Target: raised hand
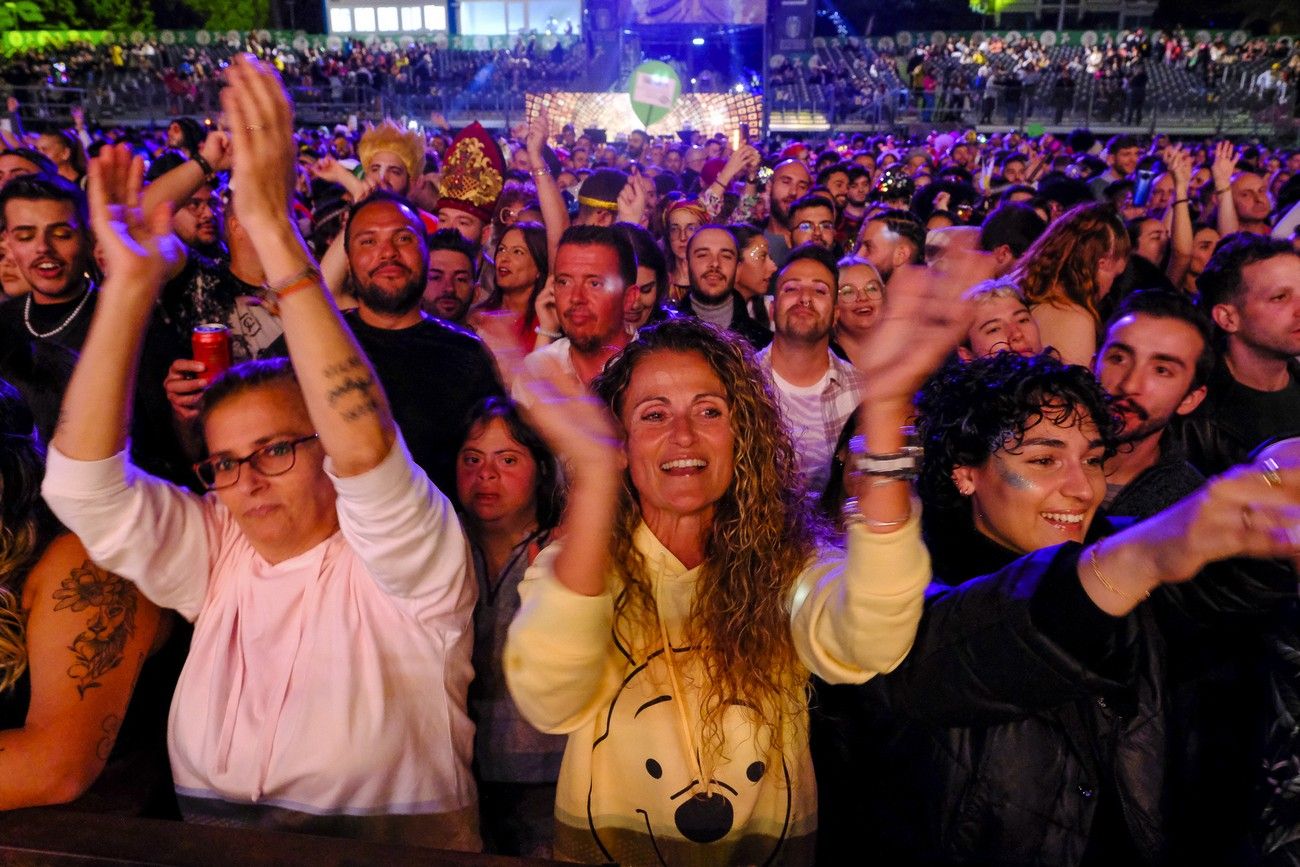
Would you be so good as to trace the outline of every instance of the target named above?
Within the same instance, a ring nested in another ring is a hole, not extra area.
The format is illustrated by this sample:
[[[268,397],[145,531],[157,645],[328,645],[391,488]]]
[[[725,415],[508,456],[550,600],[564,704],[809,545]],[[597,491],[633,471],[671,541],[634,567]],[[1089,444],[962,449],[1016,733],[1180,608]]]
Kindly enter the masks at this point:
[[[738,176],[747,175],[755,170],[761,161],[761,154],[751,145],[742,143],[730,156],[717,177],[717,181],[725,188]]]
[[[542,107],[528,125],[525,143],[527,152],[531,159],[534,169],[538,169],[543,165],[542,158],[542,153],[549,137],[549,116],[546,108]]]
[[[908,404],[925,380],[959,344],[966,333],[973,313],[970,303],[962,298],[964,290],[988,273],[989,267],[982,254],[963,251],[953,251],[944,257],[942,270],[916,266],[901,267],[894,272],[886,288],[883,316],[849,360],[862,372],[866,384],[864,403]]]
[[[1229,141],[1221,141],[1215,145],[1213,161],[1211,165],[1211,173],[1216,191],[1225,189],[1229,187],[1238,162],[1235,145]]]
[[[223,108],[230,125],[232,146],[232,184],[234,191],[234,207],[242,222],[256,238],[259,230],[278,227],[287,222],[295,178],[294,169],[296,158],[292,125],[293,113],[288,97],[274,68],[248,55],[240,55],[227,70],[228,85],[221,94]]]
[[[645,220],[646,200],[645,190],[639,182],[639,172],[634,171],[621,191],[617,200],[617,221],[643,224]]]
[[[558,359],[538,357],[525,365],[513,389],[528,422],[549,447],[565,464],[567,473],[602,482],[618,478],[622,466],[623,452],[617,424],[605,406],[564,369]]]
[[[1174,181],[1174,186],[1179,198],[1185,197],[1191,179],[1192,169],[1192,157],[1178,145],[1173,145],[1165,149],[1162,155],[1162,159]]]
[[[212,130],[206,137],[199,147],[200,156],[211,166],[214,171],[228,171],[230,167],[231,144],[229,134],[220,130]]]
[[[165,277],[175,260],[176,250],[171,244],[171,211],[166,203],[158,204],[148,216],[141,211],[141,193],[144,171],[142,158],[133,155],[127,145],[105,147],[90,163],[88,173],[88,199],[92,228],[102,251],[106,276],[104,291],[107,296],[124,293],[156,299]]]

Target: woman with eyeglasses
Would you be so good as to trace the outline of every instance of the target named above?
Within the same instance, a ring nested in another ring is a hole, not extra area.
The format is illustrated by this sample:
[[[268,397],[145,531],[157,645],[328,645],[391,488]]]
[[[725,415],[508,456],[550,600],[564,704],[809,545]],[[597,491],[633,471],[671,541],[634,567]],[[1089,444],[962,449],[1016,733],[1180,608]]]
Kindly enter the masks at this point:
[[[168,216],[164,208],[144,216],[138,202],[141,166],[124,146],[105,149],[92,165],[90,191],[95,232],[104,249],[108,275],[80,362],[67,389],[62,422],[52,445],[44,492],[55,514],[83,539],[94,561],[134,581],[149,599],[195,623],[191,651],[175,691],[167,739],[182,814],[190,821],[275,828],[444,848],[478,850],[476,787],[469,768],[474,730],[467,713],[475,592],[464,535],[450,503],[411,459],[376,376],[334,305],[311,256],[288,215],[294,154],[291,105],[272,67],[242,57],[229,69],[221,101],[233,135],[235,204],[255,243],[284,323],[290,359],[247,362],[217,379],[205,394],[200,421],[209,456],[195,468],[210,493],[201,497],[143,474],[129,463],[124,449],[135,366],[164,271]]]
[[[832,350],[844,357],[853,357],[863,344],[870,329],[879,321],[884,305],[884,283],[878,271],[867,259],[857,256],[848,256],[838,261],[838,288]]]
[[[691,237],[704,225],[710,222],[704,207],[694,200],[680,200],[669,206],[664,215],[666,237],[664,241],[664,254],[668,265],[670,284],[670,298],[674,303],[686,296],[690,288],[690,278],[686,250]]]

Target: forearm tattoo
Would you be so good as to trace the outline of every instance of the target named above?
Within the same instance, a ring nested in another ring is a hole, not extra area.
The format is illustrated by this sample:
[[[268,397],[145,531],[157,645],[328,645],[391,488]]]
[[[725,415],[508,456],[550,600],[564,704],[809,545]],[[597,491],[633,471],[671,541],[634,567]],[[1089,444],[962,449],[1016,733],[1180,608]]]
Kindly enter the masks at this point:
[[[83,699],[89,690],[101,686],[100,679],[122,663],[128,642],[135,633],[138,591],[125,579],[99,568],[87,559],[81,567],[74,569],[53,594],[56,611],[68,609],[74,612],[91,612],[85,629],[76,636],[69,648],[75,661],[67,668],[67,675],[75,681],[79,694]]]
[[[330,386],[327,396],[330,406],[347,421],[355,421],[378,412],[379,404],[375,395],[376,384],[367,365],[358,356],[351,356],[344,361],[325,368],[324,373]]]

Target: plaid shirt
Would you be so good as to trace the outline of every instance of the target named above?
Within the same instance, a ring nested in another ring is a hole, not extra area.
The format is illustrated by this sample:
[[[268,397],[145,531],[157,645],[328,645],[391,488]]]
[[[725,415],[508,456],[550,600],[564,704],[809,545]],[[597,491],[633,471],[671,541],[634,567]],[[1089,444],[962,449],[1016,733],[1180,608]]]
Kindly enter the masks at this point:
[[[822,433],[833,457],[835,447],[846,424],[851,418],[863,399],[863,376],[849,363],[828,350],[829,374],[821,394]],[[773,375],[771,356],[772,347],[770,345],[756,354],[756,359],[767,376],[785,416],[787,412],[784,403],[784,396]],[[804,464],[804,455],[798,455],[805,476],[809,476],[808,468]],[[829,472],[829,464],[818,473],[812,473],[814,479]],[[810,493],[821,493],[819,489]]]

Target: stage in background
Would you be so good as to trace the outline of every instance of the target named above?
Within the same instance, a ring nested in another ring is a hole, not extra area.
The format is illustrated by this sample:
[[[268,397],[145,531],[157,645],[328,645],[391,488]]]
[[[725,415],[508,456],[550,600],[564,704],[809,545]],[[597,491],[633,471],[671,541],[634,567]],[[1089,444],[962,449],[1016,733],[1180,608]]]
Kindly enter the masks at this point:
[[[628,92],[551,92],[542,94],[530,93],[526,95],[525,116],[530,122],[542,107],[546,107],[553,133],[563,124],[571,123],[576,130],[603,129],[610,140],[635,130],[644,129],[655,135],[675,134],[680,130],[690,129],[709,135],[720,132],[732,136],[744,123],[757,132],[762,126],[762,98],[751,94],[721,93],[680,94],[669,114],[644,128],[632,108]]]

